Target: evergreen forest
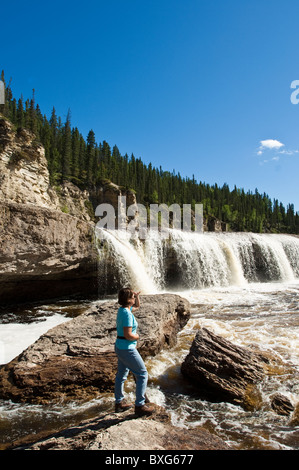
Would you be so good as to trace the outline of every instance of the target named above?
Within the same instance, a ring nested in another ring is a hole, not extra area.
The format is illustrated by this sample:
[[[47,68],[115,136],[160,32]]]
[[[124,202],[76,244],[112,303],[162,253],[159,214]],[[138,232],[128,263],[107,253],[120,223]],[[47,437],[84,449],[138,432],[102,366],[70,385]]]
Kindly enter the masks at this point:
[[[13,95],[11,84],[5,82],[4,72],[2,70],[1,79],[5,84],[5,104],[0,106],[0,112],[18,128],[25,127],[33,132],[37,140],[43,144],[48,164],[51,184],[56,187],[68,180],[82,189],[91,191],[107,182],[112,182],[123,188],[135,191],[138,202],[148,207],[151,203],[182,204],[203,204],[204,216],[214,217],[226,223],[230,231],[242,231],[299,234],[299,213],[295,211],[292,202],[286,207],[276,199],[272,200],[266,193],[260,194],[258,190],[246,192],[236,186],[231,190],[226,183],[221,187],[216,183],[212,185],[196,181],[194,177],[182,177],[180,173],[164,171],[161,166],[157,168],[143,163],[140,157],[136,158],[133,153],[122,155],[115,144],[112,148],[107,141],[97,142],[92,128],[84,138],[77,127],[72,127],[70,110],[64,122],[57,114],[53,106],[51,116],[45,117],[35,99],[34,89],[31,98],[24,101],[23,97],[16,99]]]

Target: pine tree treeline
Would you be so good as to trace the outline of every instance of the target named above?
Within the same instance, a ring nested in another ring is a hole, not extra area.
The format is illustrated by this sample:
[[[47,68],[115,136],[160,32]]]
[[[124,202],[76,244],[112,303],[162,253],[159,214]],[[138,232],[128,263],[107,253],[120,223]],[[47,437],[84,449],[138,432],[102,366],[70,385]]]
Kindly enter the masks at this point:
[[[126,189],[135,190],[138,202],[147,206],[152,203],[181,204],[203,204],[204,215],[213,216],[227,223],[231,231],[242,231],[284,233],[299,233],[299,213],[295,213],[293,204],[289,204],[286,209],[276,198],[272,201],[267,194],[260,194],[257,190],[246,192],[236,187],[232,191],[226,183],[221,187],[216,184],[212,185],[196,181],[194,177],[190,178],[184,178],[178,173],[165,171],[161,168],[154,168],[152,164],[146,165],[132,154],[122,156],[116,144],[112,149],[105,140],[101,143],[97,143],[94,131],[90,130],[85,140],[77,127],[71,128],[71,114],[69,110],[64,123],[57,115],[54,106],[49,120],[42,112],[36,103],[34,90],[31,98],[24,101],[22,96],[17,100],[13,96],[10,84],[6,84],[5,92],[6,98],[5,105],[0,106],[0,111],[17,127],[24,127],[30,129],[44,146],[52,185],[57,186],[67,181],[71,181],[81,189],[91,190],[100,186],[105,182],[110,181]],[[0,79],[5,82],[3,71]]]

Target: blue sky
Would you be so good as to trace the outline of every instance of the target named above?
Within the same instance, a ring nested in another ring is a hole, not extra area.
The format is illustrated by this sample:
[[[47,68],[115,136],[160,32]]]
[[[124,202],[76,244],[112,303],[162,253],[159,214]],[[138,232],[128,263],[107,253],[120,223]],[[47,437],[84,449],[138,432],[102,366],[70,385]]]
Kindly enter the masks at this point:
[[[266,193],[284,204],[293,203],[299,212],[299,193],[297,187],[299,171],[299,104],[291,103],[291,83],[299,78],[299,2],[295,0],[162,0],[57,1],[45,2],[27,0],[1,4],[1,38],[0,69],[4,69],[6,80],[12,79],[11,85],[15,97],[31,97],[33,88],[42,112],[49,117],[53,106],[64,121],[70,108],[73,127],[77,126],[85,138],[92,128],[98,142],[107,141],[112,147],[116,144],[123,155],[132,153],[147,163],[191,177],[210,184],[227,185]]]

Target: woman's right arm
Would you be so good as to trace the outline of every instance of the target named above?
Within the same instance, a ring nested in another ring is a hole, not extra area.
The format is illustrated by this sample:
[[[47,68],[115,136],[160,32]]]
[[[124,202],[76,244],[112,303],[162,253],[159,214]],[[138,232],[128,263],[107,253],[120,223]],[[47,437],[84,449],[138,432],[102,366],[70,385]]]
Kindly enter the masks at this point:
[[[135,341],[139,339],[139,335],[137,334],[132,333],[132,327],[123,327],[124,335],[125,338],[130,341]]]

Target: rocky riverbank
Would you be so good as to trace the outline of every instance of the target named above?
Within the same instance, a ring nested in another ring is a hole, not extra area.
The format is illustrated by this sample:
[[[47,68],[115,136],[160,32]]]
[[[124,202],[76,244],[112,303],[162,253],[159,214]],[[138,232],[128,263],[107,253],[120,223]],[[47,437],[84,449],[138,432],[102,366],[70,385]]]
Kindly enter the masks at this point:
[[[0,208],[0,230],[1,234],[0,249],[0,299],[2,303],[21,302],[43,299],[57,298],[64,295],[97,293],[97,255],[93,242],[93,229],[90,223],[56,210],[52,210],[48,208],[10,202],[3,202]]]
[[[0,369],[0,398],[20,402],[46,404],[58,402],[89,400],[105,393],[113,393],[116,364],[116,359],[113,348],[116,333],[114,322],[117,306],[116,302],[105,302],[71,320],[48,331],[16,358]],[[156,405],[154,414],[150,417],[137,418],[133,408],[124,413],[114,413],[112,401],[110,409],[95,418],[85,420],[65,429],[28,436],[10,444],[9,448],[35,450],[220,450],[230,449],[228,445],[216,436],[198,426],[185,429],[173,425],[166,409]],[[230,402],[252,411],[265,407],[258,389],[262,382],[276,368],[275,359],[232,343],[202,327],[197,332],[181,368],[184,377],[204,400]],[[137,313],[140,334],[139,349],[144,358],[155,355],[165,348],[172,348],[177,340],[177,334],[187,323],[190,317],[190,306],[188,301],[177,295],[162,294],[151,296],[141,296],[141,307]],[[298,409],[286,397],[276,394],[272,399],[271,406],[276,413],[289,417],[291,427],[298,425]]]
[[[24,129],[16,130],[10,122],[0,116],[0,271],[0,302],[5,303],[16,303],[57,297],[64,295],[97,292],[97,255],[93,241],[94,224],[87,209],[88,194],[81,191],[69,182],[56,190],[51,186],[47,162],[44,149],[35,139],[32,133]]]
[[[46,403],[50,401],[77,400],[88,400],[104,391],[113,391],[116,366],[116,359],[113,349],[116,333],[114,319],[118,305],[113,302],[105,302],[94,309],[48,331],[18,357],[0,369],[0,397],[16,401],[35,403]],[[122,413],[109,412],[94,419],[90,419],[70,428],[61,430],[49,435],[28,436],[11,444],[9,449],[48,450],[214,450],[230,449],[224,441],[199,427],[189,431],[172,425],[170,417],[164,408],[154,405],[155,411],[152,416],[139,418],[134,413],[134,408]],[[143,357],[154,356],[164,348],[172,347],[176,342],[178,333],[186,324],[190,317],[190,306],[188,301],[176,295],[141,296],[141,306],[137,314],[140,335],[139,350]]]
[[[0,369],[0,398],[17,402],[45,403],[49,401],[80,400],[87,400],[97,396],[102,392],[113,391],[117,361],[114,349],[114,345],[116,337],[116,315],[118,304],[114,302],[100,303],[96,308],[50,330],[42,336],[15,359]],[[141,306],[137,313],[138,327],[141,339],[138,343],[138,348],[142,357],[154,356],[164,348],[173,346],[176,342],[177,334],[186,324],[190,317],[190,306],[188,301],[176,295],[157,295],[141,296]]]
[[[152,416],[145,418],[137,418],[133,411],[129,410],[124,413],[108,413],[97,418],[84,421],[77,425],[51,435],[42,437],[34,436],[29,436],[25,439],[15,442],[10,448],[16,450],[96,450],[109,451],[126,450],[131,451],[154,450],[227,450],[232,449],[220,438],[199,427],[191,430],[176,427],[171,424],[169,416],[165,409],[155,405],[155,411]]]

